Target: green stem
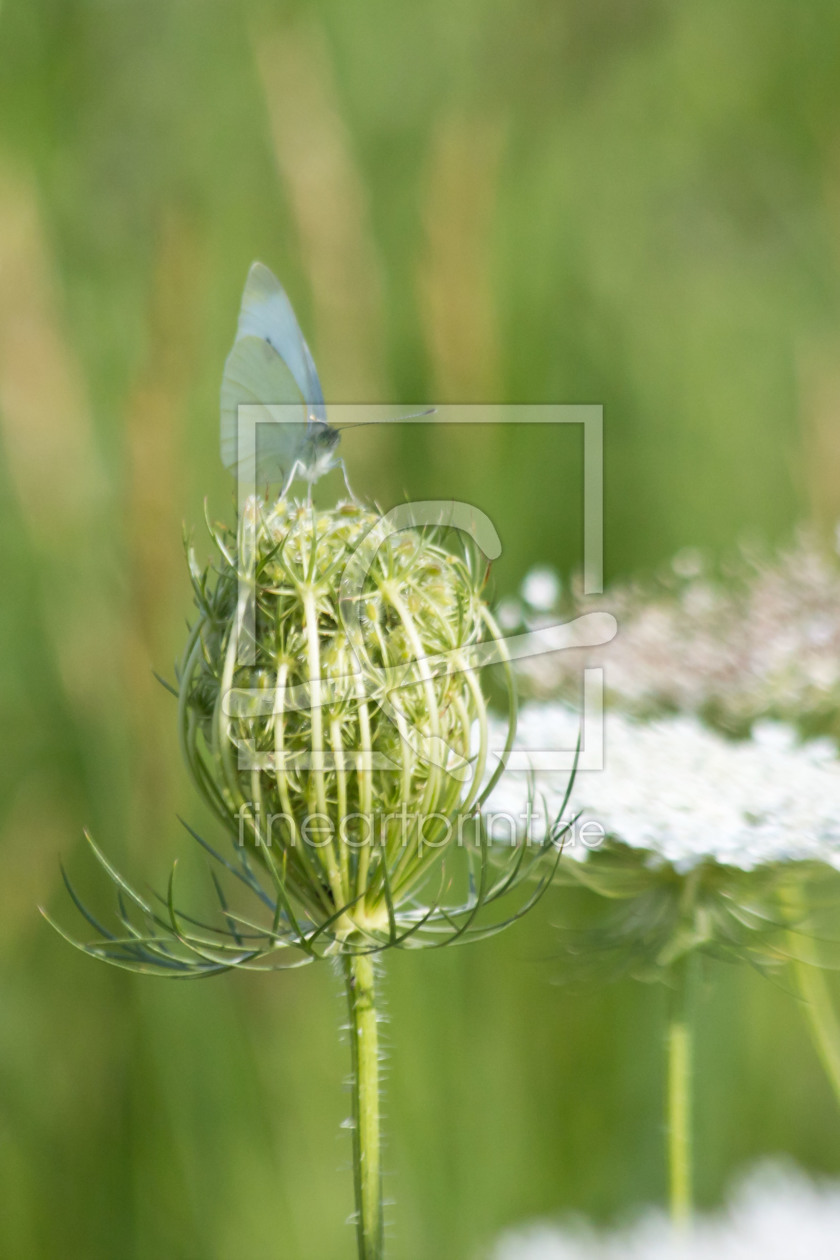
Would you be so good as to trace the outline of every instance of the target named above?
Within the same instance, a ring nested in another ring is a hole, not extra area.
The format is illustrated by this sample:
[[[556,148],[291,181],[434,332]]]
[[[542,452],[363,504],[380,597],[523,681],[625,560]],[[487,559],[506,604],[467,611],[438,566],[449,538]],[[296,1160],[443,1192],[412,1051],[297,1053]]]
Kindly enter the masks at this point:
[[[837,1099],[840,1103],[840,1026],[820,959],[816,941],[805,930],[807,915],[807,900],[803,887],[794,884],[782,892],[782,903],[790,923],[795,925],[789,933],[793,969],[805,1007],[815,1048]]]
[[[835,1011],[824,972],[816,964],[797,959],[794,963],[798,986],[805,1004],[815,1048],[838,1101],[840,1103],[840,1022]]]
[[[692,1077],[693,1043],[692,1020],[694,959],[683,959],[673,971],[674,985],[670,992],[667,1037],[667,1143],[670,1211],[674,1225],[685,1226],[690,1220],[693,1208],[692,1143]]]
[[[357,1220],[358,1260],[381,1260],[384,1254],[381,1172],[379,1064],[377,1017],[375,994],[375,970],[372,955],[345,955],[344,966],[349,1008],[352,1064],[353,1126],[353,1157]]]

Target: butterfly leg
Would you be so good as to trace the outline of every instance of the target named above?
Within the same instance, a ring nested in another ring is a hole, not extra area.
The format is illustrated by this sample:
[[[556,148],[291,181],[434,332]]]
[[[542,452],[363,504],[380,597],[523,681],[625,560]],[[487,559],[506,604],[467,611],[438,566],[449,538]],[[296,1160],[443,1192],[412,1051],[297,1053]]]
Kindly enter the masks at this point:
[[[357,499],[350,485],[345,463],[343,458],[338,458],[336,461],[336,466],[339,466],[341,469],[346,489],[353,503],[360,507],[361,501]]]
[[[280,499],[284,501],[295,478],[302,467],[300,460],[296,460],[293,465],[280,493]]]

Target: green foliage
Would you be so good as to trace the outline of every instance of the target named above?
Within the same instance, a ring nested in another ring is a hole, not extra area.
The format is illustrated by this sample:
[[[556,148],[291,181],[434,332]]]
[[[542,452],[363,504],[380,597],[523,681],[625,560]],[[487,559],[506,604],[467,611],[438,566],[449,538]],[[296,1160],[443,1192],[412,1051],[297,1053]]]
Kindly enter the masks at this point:
[[[569,886],[582,888],[595,895],[600,904],[587,906],[587,927],[577,931],[567,925],[559,926],[565,952],[562,976],[567,980],[614,979],[625,974],[638,980],[671,983],[673,969],[690,955],[699,954],[719,961],[747,963],[765,974],[779,974],[797,953],[796,940],[800,936],[799,957],[816,928],[801,907],[835,910],[838,903],[837,875],[818,863],[799,862],[770,864],[747,871],[707,860],[684,872],[642,850],[609,841],[582,861],[566,861],[557,874]]]

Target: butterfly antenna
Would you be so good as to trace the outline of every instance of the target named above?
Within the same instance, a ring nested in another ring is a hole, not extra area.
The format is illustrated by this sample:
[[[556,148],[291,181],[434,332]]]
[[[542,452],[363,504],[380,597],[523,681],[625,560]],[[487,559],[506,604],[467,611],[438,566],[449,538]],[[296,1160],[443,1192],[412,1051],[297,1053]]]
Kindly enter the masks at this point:
[[[361,427],[368,427],[372,425],[396,423],[416,418],[422,418],[436,414],[438,408],[432,407],[425,410],[389,418],[386,420],[372,420],[333,426],[338,432]]]

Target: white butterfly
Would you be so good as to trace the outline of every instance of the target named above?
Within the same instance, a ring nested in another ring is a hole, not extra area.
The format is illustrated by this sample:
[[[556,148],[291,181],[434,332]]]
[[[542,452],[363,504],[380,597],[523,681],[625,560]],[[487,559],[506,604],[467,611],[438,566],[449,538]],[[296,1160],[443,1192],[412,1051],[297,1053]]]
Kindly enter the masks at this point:
[[[220,395],[221,416],[220,441],[222,463],[240,479],[257,487],[282,482],[281,498],[298,476],[311,484],[337,465],[346,473],[343,462],[335,454],[340,432],[327,423],[323,393],[314,362],[283,287],[267,267],[256,261],[250,268],[244,289],[234,344],[225,362]],[[247,403],[262,409],[250,415],[255,421],[255,441],[242,444],[252,449],[240,451],[238,407]],[[275,404],[284,404],[282,422],[270,409]]]

